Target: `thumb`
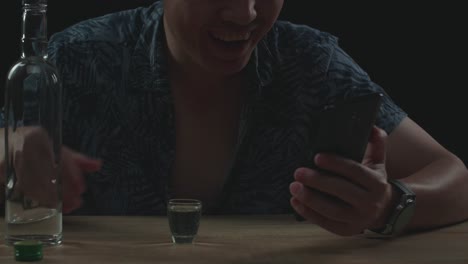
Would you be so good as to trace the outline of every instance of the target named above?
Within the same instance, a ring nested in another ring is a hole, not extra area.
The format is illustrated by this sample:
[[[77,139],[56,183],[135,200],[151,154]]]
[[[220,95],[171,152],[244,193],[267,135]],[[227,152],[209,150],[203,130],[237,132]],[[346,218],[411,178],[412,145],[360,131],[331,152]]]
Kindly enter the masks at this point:
[[[385,131],[381,129],[376,126],[374,126],[371,132],[365,155],[363,160],[363,164],[370,166],[370,165],[383,164],[385,163],[386,155],[386,141],[387,135]]]

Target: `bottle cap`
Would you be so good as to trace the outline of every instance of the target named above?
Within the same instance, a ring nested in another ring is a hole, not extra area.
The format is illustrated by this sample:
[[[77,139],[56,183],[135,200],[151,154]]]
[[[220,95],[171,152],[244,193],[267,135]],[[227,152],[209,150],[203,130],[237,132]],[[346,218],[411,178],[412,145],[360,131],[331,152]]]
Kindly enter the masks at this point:
[[[18,241],[14,243],[15,257],[16,261],[37,261],[42,259],[43,258],[43,254],[42,249],[43,249],[43,245],[41,241],[33,240],[26,240],[22,241]]]

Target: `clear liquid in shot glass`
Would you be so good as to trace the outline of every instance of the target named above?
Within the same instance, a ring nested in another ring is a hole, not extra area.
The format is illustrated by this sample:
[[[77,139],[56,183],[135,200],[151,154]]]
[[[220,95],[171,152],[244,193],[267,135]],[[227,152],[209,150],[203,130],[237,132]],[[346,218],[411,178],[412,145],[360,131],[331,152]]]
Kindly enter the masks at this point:
[[[169,201],[168,208],[168,219],[173,243],[180,244],[191,244],[196,236],[197,235],[201,218],[201,203],[199,200],[187,199],[173,199]]]

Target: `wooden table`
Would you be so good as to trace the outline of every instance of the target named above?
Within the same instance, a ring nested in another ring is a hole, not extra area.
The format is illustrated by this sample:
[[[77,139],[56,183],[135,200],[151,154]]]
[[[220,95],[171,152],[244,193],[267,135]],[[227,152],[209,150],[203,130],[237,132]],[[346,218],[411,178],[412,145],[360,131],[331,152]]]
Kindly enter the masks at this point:
[[[64,218],[64,241],[61,246],[44,249],[44,258],[40,263],[80,263],[84,264],[101,263],[207,263],[214,264],[237,263],[279,263],[283,264],[306,263],[320,264],[325,263],[335,264],[342,263],[350,264],[363,263],[381,264],[392,263],[404,264],[409,263],[468,263],[468,222],[428,232],[409,235],[391,240],[372,239],[361,237],[338,237],[314,225],[303,222],[296,222],[291,215],[277,215],[275,216],[203,216],[200,226],[198,237],[193,245],[175,245],[171,243],[167,217],[97,217],[73,216]],[[13,256],[13,248],[0,245],[0,264],[16,263]]]

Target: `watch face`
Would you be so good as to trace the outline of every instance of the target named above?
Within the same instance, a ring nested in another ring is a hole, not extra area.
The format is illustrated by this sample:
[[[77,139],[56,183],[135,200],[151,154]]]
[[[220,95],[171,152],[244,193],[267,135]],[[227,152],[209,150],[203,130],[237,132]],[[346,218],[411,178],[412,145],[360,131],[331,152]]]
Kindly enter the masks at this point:
[[[393,229],[393,233],[398,233],[402,231],[407,225],[410,221],[411,220],[414,213],[414,208],[415,204],[412,202],[411,202],[404,208],[402,210],[395,223],[394,224]]]

